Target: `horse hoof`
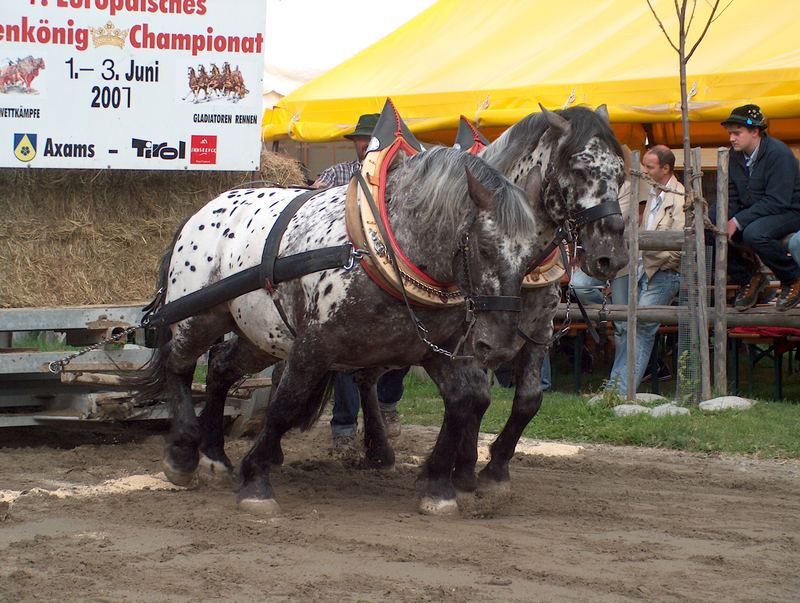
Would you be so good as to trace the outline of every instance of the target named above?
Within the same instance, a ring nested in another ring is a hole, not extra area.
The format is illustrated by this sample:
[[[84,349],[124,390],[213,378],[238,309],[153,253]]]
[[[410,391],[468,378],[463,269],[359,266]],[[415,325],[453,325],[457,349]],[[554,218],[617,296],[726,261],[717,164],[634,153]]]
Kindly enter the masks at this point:
[[[201,453],[198,466],[198,473],[201,478],[208,482],[225,486],[229,486],[233,485],[234,477],[232,469],[222,462],[212,459]]]
[[[478,492],[486,494],[496,494],[494,495],[509,494],[511,491],[511,484],[509,480],[498,481],[496,480],[481,478],[478,482]]]
[[[445,516],[458,514],[459,510],[456,500],[452,499],[436,499],[425,497],[420,502],[419,510],[421,514],[437,516]]]
[[[395,456],[392,451],[391,454],[375,455],[367,454],[364,459],[364,466],[369,469],[385,471],[393,471],[395,468]]]
[[[378,462],[365,458],[362,467],[362,469],[375,470],[388,473],[396,471],[396,468],[394,462],[387,464],[383,462]]]
[[[196,477],[196,472],[188,472],[177,469],[173,467],[165,460],[163,462],[163,467],[165,475],[170,482],[176,486],[187,487],[194,485]]]
[[[242,511],[255,515],[268,517],[276,515],[280,512],[280,507],[275,499],[245,498],[237,502],[238,508]]]

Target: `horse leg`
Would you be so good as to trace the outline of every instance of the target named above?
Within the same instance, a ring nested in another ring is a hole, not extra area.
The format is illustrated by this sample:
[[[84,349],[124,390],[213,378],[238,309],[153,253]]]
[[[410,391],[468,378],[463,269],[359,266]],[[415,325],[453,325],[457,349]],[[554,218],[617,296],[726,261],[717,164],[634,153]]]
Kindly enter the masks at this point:
[[[186,486],[192,482],[199,460],[198,448],[201,438],[200,425],[196,416],[191,391],[191,384],[198,357],[206,351],[214,340],[229,330],[227,324],[221,327],[219,317],[195,317],[181,322],[174,328],[172,339],[162,347],[160,361],[163,367],[163,375],[171,411],[171,431],[166,443],[163,461],[165,473],[169,480],[176,485]]]
[[[548,350],[553,331],[553,321],[560,297],[560,288],[555,284],[543,287],[523,290],[522,300],[523,309],[520,321],[520,330],[529,335],[529,339],[514,359],[515,393],[511,413],[503,429],[490,447],[490,461],[479,474],[479,488],[484,489],[506,489],[510,487],[509,463],[524,429],[538,412],[542,402],[541,375],[542,364]]]
[[[482,419],[491,401],[491,383],[488,379],[486,374],[477,364],[470,367],[471,374],[470,378],[472,382],[480,383],[486,388],[486,397],[476,399],[472,405],[473,415],[465,421],[460,440],[457,446],[452,477],[455,488],[459,492],[472,493],[478,488],[478,482],[475,471],[478,458],[478,438]]]
[[[381,414],[377,394],[377,381],[386,370],[382,368],[358,370],[355,374],[355,380],[359,387],[360,396],[364,422],[364,441],[366,460],[367,465],[373,468],[384,469],[393,469],[395,462],[394,452],[388,441],[386,430]]]
[[[262,370],[278,360],[242,337],[235,337],[211,347],[209,358],[205,407],[199,417],[201,432],[200,453],[200,469],[212,477],[220,475],[229,476],[233,473],[233,466],[224,450],[224,407],[230,387],[245,375]]]
[[[269,478],[272,466],[280,466],[283,462],[281,439],[288,430],[297,427],[308,429],[317,419],[324,400],[324,395],[330,376],[330,362],[323,358],[306,342],[297,340],[287,362],[273,401],[269,405],[262,428],[252,447],[242,461],[240,469],[241,483],[237,496],[237,504],[240,509],[256,514],[271,515],[279,510]]]
[[[477,435],[481,418],[490,402],[490,389],[485,374],[470,361],[458,361],[438,356],[426,361],[423,366],[439,388],[444,400],[445,410],[443,424],[432,452],[424,464],[420,478],[422,493],[420,512],[428,514],[454,514],[458,509],[453,478],[454,466],[459,450],[464,454],[477,456]],[[462,471],[457,477],[458,487],[465,490],[474,490],[474,470],[471,476]],[[471,451],[467,450],[469,440],[471,440]]]
[[[510,416],[501,432],[490,446],[490,459],[479,475],[479,485],[482,490],[508,489],[510,485],[509,463],[523,431],[540,409],[543,393],[541,386],[541,373],[542,363],[548,350],[547,346],[527,342],[517,355],[514,362],[514,368],[516,388]],[[538,341],[546,340],[535,337]],[[549,327],[546,332],[551,333]]]

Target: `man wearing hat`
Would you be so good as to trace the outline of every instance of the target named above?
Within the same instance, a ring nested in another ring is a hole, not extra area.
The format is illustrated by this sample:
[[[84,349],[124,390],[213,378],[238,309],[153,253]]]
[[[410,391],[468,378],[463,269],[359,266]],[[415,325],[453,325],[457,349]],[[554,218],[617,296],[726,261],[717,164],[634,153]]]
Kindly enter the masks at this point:
[[[729,160],[729,194],[728,207],[730,219],[726,227],[730,243],[728,271],[731,279],[740,286],[734,305],[739,310],[745,310],[756,304],[760,292],[768,285],[765,275],[760,272],[758,262],[753,253],[776,275],[782,286],[776,305],[777,310],[785,311],[800,303],[800,268],[787,253],[782,241],[786,236],[800,229],[800,170],[797,159],[784,143],[766,134],[767,123],[759,107],[753,103],[736,108],[722,124],[728,132],[732,149]]]
[[[352,373],[348,372],[337,372],[334,378],[334,401],[331,424],[334,451],[346,453],[354,447],[356,439],[357,419],[360,406],[360,394]],[[313,184],[311,188],[325,188],[347,185],[355,174],[360,171],[375,127],[380,116],[378,113],[361,115],[353,132],[344,136],[353,141],[357,160],[335,164],[321,172]],[[389,371],[380,378],[378,384],[378,397],[383,418],[389,438],[399,436],[401,431],[400,417],[396,409],[403,392],[403,379],[410,368],[406,367]]]
[[[311,187],[316,188],[327,188],[349,184],[350,180],[354,174],[360,171],[362,163],[366,154],[373,130],[377,124],[380,114],[365,114],[360,116],[354,131],[344,137],[353,141],[357,160],[339,163],[332,166],[321,172]]]

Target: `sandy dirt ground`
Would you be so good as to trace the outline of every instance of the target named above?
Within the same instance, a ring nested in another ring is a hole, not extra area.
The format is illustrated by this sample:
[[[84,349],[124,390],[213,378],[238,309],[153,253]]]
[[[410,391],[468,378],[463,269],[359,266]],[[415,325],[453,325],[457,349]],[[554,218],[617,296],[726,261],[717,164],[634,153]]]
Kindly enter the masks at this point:
[[[435,440],[433,429],[406,427],[396,446],[398,465],[393,473],[362,470],[329,456],[327,425],[321,424],[307,434],[292,434],[285,440],[286,464],[273,475],[282,513],[269,519],[236,512],[231,488],[206,483],[193,490],[171,490],[160,471],[162,439],[158,434],[127,431],[101,438],[11,431],[0,433],[0,594],[1,601],[378,601],[797,601],[800,596],[800,465],[608,446],[532,446],[530,454],[518,454],[512,465],[513,494],[501,500],[466,497],[461,516],[440,518],[417,514],[415,482],[419,463]],[[235,439],[228,444],[229,455],[239,460],[250,442]]]

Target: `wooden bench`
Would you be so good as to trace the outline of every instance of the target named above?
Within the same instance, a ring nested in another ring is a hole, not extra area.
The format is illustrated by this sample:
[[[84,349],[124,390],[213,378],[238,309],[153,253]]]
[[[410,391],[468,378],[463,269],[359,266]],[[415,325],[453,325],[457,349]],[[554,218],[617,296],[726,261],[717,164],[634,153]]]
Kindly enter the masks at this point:
[[[800,337],[791,335],[776,337],[766,336],[755,333],[738,333],[728,331],[728,338],[733,347],[734,394],[738,395],[740,391],[739,367],[740,361],[739,355],[740,343],[744,345],[747,350],[747,370],[748,396],[753,397],[754,370],[757,363],[765,358],[771,359],[773,364],[774,378],[773,396],[775,400],[783,401],[783,354],[789,353],[800,345]],[[785,343],[793,344],[789,350],[781,350]],[[765,345],[764,349],[758,348]]]

